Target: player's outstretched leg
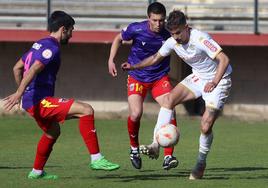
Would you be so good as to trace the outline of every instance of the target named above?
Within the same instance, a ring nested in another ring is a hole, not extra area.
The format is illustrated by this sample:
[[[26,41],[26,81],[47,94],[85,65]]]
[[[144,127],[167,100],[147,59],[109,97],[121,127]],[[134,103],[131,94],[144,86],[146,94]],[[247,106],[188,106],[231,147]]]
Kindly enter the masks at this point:
[[[104,157],[103,155],[100,159],[92,161],[90,165],[89,166],[91,169],[96,170],[103,170],[110,171],[115,170],[121,167],[117,164],[111,162],[104,158]]]

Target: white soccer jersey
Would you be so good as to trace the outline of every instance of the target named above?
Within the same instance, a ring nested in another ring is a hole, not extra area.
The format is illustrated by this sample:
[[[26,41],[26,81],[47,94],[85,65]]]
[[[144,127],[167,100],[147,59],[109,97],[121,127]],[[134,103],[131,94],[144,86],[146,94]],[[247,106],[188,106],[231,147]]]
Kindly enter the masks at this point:
[[[216,73],[218,63],[215,58],[222,49],[208,34],[203,32],[196,29],[190,29],[190,41],[186,44],[180,44],[171,36],[163,45],[158,52],[164,57],[169,55],[173,49],[179,57],[183,59],[184,62],[191,66],[194,74],[203,79],[213,79]],[[231,74],[232,70],[230,64],[227,68],[223,78]]]

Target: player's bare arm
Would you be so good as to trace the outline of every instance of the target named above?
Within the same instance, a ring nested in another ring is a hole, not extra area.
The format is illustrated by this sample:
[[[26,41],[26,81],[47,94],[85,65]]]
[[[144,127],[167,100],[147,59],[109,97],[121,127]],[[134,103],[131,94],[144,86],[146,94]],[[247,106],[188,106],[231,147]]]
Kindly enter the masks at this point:
[[[216,56],[216,60],[219,62],[218,65],[215,77],[214,78],[211,82],[209,82],[205,85],[204,90],[206,92],[212,92],[213,90],[218,84],[222,78],[222,77],[224,74],[229,64],[229,59],[227,55],[223,52],[221,52]]]
[[[4,105],[4,109],[7,111],[10,111],[13,107],[14,105],[18,104],[22,95],[26,88],[33,79],[39,72],[43,70],[44,66],[40,61],[36,61],[31,67],[25,76],[21,81],[16,92],[7,97],[3,99],[5,101]],[[20,61],[15,65],[14,70],[16,66],[17,65],[19,69],[20,65]]]
[[[121,45],[123,41],[121,34],[120,32],[115,38],[113,41],[110,52],[110,54],[108,62],[108,66],[109,72],[113,77],[117,76],[117,71],[114,61],[114,59],[117,53],[119,48]]]
[[[17,86],[19,86],[21,82],[23,76],[24,64],[21,58],[15,65],[13,68],[13,73]]]
[[[126,71],[131,70],[140,69],[150,66],[160,63],[164,58],[165,57],[161,56],[157,51],[157,53],[145,59],[139,63],[134,65],[131,65],[127,62],[123,63],[121,66],[122,69]]]

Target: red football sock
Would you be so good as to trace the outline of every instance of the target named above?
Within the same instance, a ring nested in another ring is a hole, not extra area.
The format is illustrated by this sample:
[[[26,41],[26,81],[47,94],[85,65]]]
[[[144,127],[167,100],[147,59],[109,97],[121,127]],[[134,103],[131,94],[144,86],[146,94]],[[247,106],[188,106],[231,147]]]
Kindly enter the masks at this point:
[[[172,156],[173,155],[174,147],[167,147],[169,148],[164,148],[164,156],[171,155]],[[175,125],[176,127],[177,125],[176,119],[172,119],[171,122],[171,124]]]
[[[87,116],[80,117],[79,120],[79,127],[81,136],[82,136],[85,143],[90,154],[96,154],[100,152],[99,149],[98,139],[97,137],[96,130],[94,124],[94,115],[85,115]]]
[[[140,121],[135,122],[130,119],[132,118],[128,117],[128,130],[130,141],[130,145],[133,147],[138,147],[139,145],[139,141],[138,137],[140,125]]]
[[[34,169],[39,170],[43,170],[44,167],[47,161],[52,150],[53,146],[56,141],[56,139],[49,138],[44,134],[43,134],[37,146],[36,159],[35,157],[34,165]]]

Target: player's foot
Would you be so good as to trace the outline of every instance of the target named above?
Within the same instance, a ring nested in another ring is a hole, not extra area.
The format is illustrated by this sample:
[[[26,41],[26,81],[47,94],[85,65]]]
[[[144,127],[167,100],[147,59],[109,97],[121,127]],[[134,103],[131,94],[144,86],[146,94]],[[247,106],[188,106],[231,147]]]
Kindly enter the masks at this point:
[[[121,167],[117,164],[111,162],[107,160],[102,156],[101,158],[92,162],[89,166],[91,169],[96,170],[103,170],[110,171],[115,170]]]
[[[44,172],[40,175],[37,174],[31,171],[28,175],[28,179],[39,179],[50,180],[54,180],[58,179],[58,176],[57,175],[53,175],[47,174],[47,173],[43,171]]]
[[[141,153],[145,155],[149,156],[149,158],[154,159],[158,159],[159,155],[159,145],[157,143],[153,143],[149,145],[142,145],[139,147],[140,151],[140,153]]]
[[[172,168],[176,168],[178,166],[179,162],[176,158],[176,157],[169,155],[167,156],[165,156],[163,164],[163,168],[164,170],[168,170]]]
[[[139,149],[133,150],[131,148],[130,153],[130,159],[132,164],[134,168],[139,169],[141,169],[142,165],[142,161],[139,153]]]
[[[203,177],[206,166],[206,163],[197,163],[193,170],[192,171],[189,177],[190,180],[202,179],[202,177]]]

